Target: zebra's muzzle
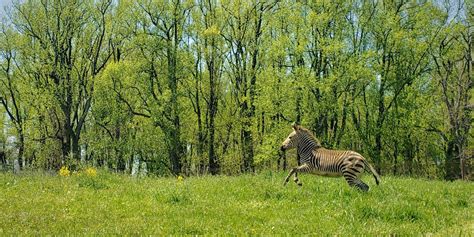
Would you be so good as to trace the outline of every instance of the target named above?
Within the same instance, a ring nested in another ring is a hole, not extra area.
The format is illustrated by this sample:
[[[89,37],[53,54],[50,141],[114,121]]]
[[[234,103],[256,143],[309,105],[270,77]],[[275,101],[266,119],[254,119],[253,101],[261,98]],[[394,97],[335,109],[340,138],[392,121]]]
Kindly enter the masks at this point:
[[[285,151],[286,149],[286,148],[283,144],[280,148],[281,151]]]

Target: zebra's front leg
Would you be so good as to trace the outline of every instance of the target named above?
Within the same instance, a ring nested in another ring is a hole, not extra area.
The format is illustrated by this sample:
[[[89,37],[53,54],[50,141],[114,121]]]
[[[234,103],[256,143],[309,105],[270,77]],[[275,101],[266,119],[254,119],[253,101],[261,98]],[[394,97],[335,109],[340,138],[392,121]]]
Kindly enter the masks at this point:
[[[302,186],[302,184],[299,180],[297,175],[299,174],[296,172],[294,174],[294,179],[293,179],[296,185],[297,183],[298,186]]]
[[[304,164],[302,165],[291,169],[288,175],[285,179],[284,184],[285,185],[287,184],[289,180],[292,175],[297,173],[300,172],[306,172],[308,167],[307,164]],[[296,175],[295,176],[295,182],[299,181]]]
[[[299,180],[298,178],[298,174],[296,171],[294,174],[294,180],[295,184],[299,185],[297,186],[302,186],[302,184]],[[301,161],[300,155],[301,154],[297,153],[297,163],[298,167],[301,166],[300,160]]]

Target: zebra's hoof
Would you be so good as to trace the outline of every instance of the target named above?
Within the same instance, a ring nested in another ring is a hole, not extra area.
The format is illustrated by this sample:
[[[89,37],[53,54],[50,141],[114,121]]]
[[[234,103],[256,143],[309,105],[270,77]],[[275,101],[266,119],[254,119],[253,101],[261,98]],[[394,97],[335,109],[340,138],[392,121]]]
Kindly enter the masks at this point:
[[[302,186],[302,183],[297,183],[298,186]]]
[[[361,185],[359,186],[359,190],[363,192],[368,192],[369,188],[369,186],[365,184],[366,185]]]

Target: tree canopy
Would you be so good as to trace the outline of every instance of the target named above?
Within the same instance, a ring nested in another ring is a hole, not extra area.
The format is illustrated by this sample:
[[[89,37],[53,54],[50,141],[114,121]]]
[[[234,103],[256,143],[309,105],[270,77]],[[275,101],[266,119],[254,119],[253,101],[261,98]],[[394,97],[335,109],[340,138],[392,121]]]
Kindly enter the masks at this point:
[[[92,1],[55,0],[51,1],[18,1],[8,7],[0,25],[0,100],[4,119],[2,165],[18,160],[22,168],[58,169],[64,165],[75,167],[85,164],[107,167],[118,172],[130,172],[132,162],[147,162],[149,171],[157,175],[176,174],[233,174],[285,168],[294,154],[280,154],[278,147],[291,130],[290,124],[296,122],[312,130],[326,148],[358,150],[383,174],[408,175],[454,179],[472,177],[473,137],[472,126],[473,94],[473,4],[469,1],[384,1],[368,0],[338,1],[182,0],[157,1],[153,0]]]

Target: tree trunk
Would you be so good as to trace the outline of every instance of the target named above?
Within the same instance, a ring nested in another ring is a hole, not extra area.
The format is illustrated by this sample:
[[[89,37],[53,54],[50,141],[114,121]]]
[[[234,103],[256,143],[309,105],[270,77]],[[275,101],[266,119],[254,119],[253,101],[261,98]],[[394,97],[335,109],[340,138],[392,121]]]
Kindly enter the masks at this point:
[[[340,130],[337,134],[337,135],[335,134],[336,139],[335,144],[336,147],[339,147],[341,140],[346,128],[347,112],[347,106],[348,108],[347,99],[345,95],[344,99],[342,115],[342,120]]]
[[[393,160],[393,164],[392,173],[393,175],[397,175],[397,163],[399,151],[398,144],[398,142],[395,142],[394,147],[395,145],[393,155],[394,156]]]
[[[197,154],[199,161],[199,173],[202,174],[205,172],[206,163],[204,157],[204,150],[205,140],[203,128],[202,123],[202,117],[200,109],[199,110],[197,114],[198,131],[197,136]],[[199,100],[198,98],[196,102],[200,101]]]
[[[169,157],[171,165],[172,173],[176,175],[180,174],[182,171],[182,158],[184,155],[184,147],[180,141],[180,137],[179,130],[175,128],[169,128],[169,132],[168,136],[170,136],[170,142],[168,150]]]
[[[169,153],[170,157],[170,161],[172,168],[172,172],[176,175],[182,172],[182,158],[185,154],[183,145],[181,141],[179,109],[178,92],[177,64],[177,49],[179,41],[178,38],[178,30],[177,19],[175,19],[174,29],[174,43],[170,40],[168,43],[167,53],[168,65],[168,85],[171,91],[171,94],[169,111],[172,122],[172,126],[168,128],[171,137],[168,139],[171,139],[171,145]]]
[[[244,119],[241,130],[241,142],[243,157],[243,163],[242,172],[253,172],[254,170],[254,153],[253,140],[251,128],[251,120],[250,122],[251,117],[248,115],[241,115]],[[248,114],[248,111],[247,102],[244,102],[242,108],[241,107],[243,114]]]
[[[376,144],[375,149],[374,164],[376,171],[380,174],[382,174],[381,169],[381,163],[382,145],[381,132],[377,132],[376,135],[375,140]]]
[[[80,152],[79,139],[79,135],[77,135],[73,134],[72,139],[72,148],[71,146],[72,152],[71,150],[73,157],[74,161],[80,161]]]
[[[18,131],[19,135],[18,150],[18,161],[21,169],[23,168],[24,154],[24,144],[25,140],[24,137],[23,130],[21,127]]]
[[[460,179],[461,177],[461,152],[459,148],[459,144],[456,144],[456,139],[452,139],[454,140],[449,141],[445,152],[446,153],[445,174],[445,179],[447,180],[451,180]]]
[[[209,108],[209,164],[210,172],[214,175],[219,173],[219,165],[215,150],[215,118],[217,113],[218,105],[218,99],[216,93],[217,93],[216,88],[217,84],[216,77],[216,71],[214,59],[214,39],[212,39],[211,47],[211,57],[208,62],[209,80],[210,91]]]
[[[385,105],[384,101],[385,97],[385,82],[384,78],[382,78],[380,83],[381,83],[378,93],[378,111],[376,124],[375,131],[375,149],[374,153],[375,153],[374,159],[375,167],[376,171],[380,174],[382,174],[381,170],[381,166],[382,144],[382,129],[385,116]]]
[[[405,163],[406,170],[405,171],[406,173],[407,171],[409,175],[412,175],[413,173],[413,164],[414,154],[413,150],[415,149],[412,143],[410,134],[409,133],[405,139],[404,149]]]
[[[69,159],[71,148],[71,135],[72,129],[69,120],[69,115],[64,121],[64,123],[62,127],[61,146],[62,154],[62,158],[58,165],[61,166],[65,165],[66,161]],[[62,112],[66,115],[67,111]],[[56,167],[59,168],[61,167]]]
[[[211,117],[210,119],[209,138],[209,167],[211,174],[215,175],[219,173],[219,165],[216,154],[215,149],[215,134],[214,121],[214,117]]]
[[[279,157],[277,163],[277,170],[281,168],[284,172],[287,168],[287,163],[286,152],[280,150],[279,153]]]
[[[119,123],[118,122],[115,126],[114,143],[115,141],[115,154],[117,157],[117,170],[120,172],[125,172],[126,168],[126,163],[123,152],[120,146],[119,147],[120,141],[121,131]]]
[[[203,174],[205,171],[206,165],[206,161],[204,157],[205,141],[205,133],[203,129],[202,111],[201,109],[200,82],[202,82],[202,75],[201,62],[201,58],[202,53],[198,49],[197,54],[197,58],[194,70],[195,76],[194,81],[195,79],[194,88],[195,92],[193,100],[194,112],[196,113],[198,130],[197,133],[197,146],[198,168],[198,173]]]

